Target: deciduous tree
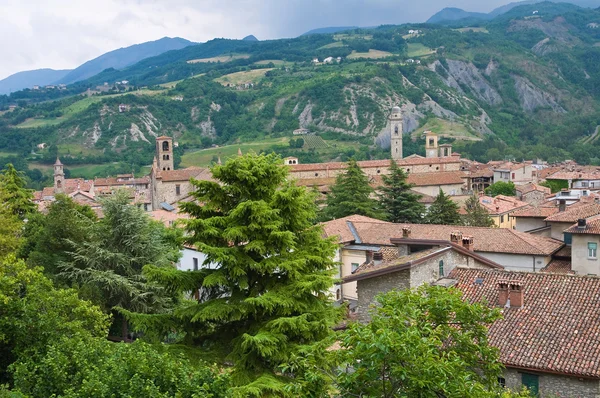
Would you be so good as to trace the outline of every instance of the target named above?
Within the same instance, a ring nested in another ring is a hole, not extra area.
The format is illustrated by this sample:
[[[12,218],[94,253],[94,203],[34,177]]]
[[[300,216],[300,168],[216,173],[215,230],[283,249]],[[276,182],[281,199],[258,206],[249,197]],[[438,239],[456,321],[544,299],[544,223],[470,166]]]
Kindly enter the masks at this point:
[[[515,186],[513,182],[508,182],[498,181],[485,189],[485,194],[494,197],[499,195],[512,196],[516,196],[516,190]]]

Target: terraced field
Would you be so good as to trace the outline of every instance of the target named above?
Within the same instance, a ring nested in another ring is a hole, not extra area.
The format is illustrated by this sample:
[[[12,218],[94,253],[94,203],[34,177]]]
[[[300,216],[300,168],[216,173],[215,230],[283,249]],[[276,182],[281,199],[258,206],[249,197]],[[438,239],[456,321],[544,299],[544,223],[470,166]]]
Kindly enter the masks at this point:
[[[187,63],[204,63],[215,62],[213,63],[221,62],[223,63],[232,61],[238,59],[246,59],[250,57],[250,55],[248,54],[231,54],[229,55],[224,55],[208,58],[189,60],[188,59]]]
[[[368,52],[358,52],[354,51],[346,58],[351,59],[358,59],[362,58],[369,59],[376,59],[388,57],[393,55],[392,53],[384,51],[370,49]]]
[[[304,139],[304,144],[303,149],[319,149],[328,148],[329,146],[325,140],[320,136],[314,135],[307,135],[300,137],[300,138]]]
[[[265,68],[263,69],[258,69],[247,71],[238,72],[226,75],[220,77],[215,79],[215,81],[225,86],[232,85],[236,86],[240,84],[252,82],[252,83],[256,83],[262,79],[267,72],[274,68]]]

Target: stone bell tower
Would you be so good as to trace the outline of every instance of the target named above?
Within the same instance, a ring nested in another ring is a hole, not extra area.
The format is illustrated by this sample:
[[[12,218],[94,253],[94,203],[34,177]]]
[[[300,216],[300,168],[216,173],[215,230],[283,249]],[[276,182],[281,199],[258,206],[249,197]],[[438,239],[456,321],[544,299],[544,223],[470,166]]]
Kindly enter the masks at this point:
[[[425,134],[425,138],[426,142],[425,147],[426,153],[426,157],[429,158],[439,157],[438,138],[437,134],[434,133],[430,131],[426,131]]]
[[[156,156],[158,168],[161,171],[165,171],[174,170],[173,149],[173,145],[172,138],[167,136],[161,136],[156,139]]]
[[[54,165],[54,193],[56,194],[65,192],[64,191],[64,172],[63,165],[59,159],[58,156]]]
[[[390,115],[388,119],[390,124],[391,144],[391,158],[395,160],[403,159],[402,148],[403,120],[400,107],[394,106]]]

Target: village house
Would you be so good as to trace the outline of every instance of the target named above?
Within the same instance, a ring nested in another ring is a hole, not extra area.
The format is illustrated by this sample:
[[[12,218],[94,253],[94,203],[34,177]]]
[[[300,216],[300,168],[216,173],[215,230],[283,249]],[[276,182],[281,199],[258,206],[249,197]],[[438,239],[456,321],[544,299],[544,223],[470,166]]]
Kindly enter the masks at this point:
[[[563,181],[568,189],[585,189],[596,190],[600,189],[600,169],[594,166],[578,166],[576,167],[571,167],[567,170],[562,170],[547,176],[546,175],[546,180],[553,181]]]
[[[516,185],[521,185],[536,182],[536,169],[531,162],[525,162],[519,163],[507,162],[493,168],[494,174],[494,183],[499,182],[512,182]]]
[[[506,228],[515,229],[516,221],[512,214],[518,210],[528,206],[528,203],[523,202],[513,197],[502,195],[498,195],[495,197],[485,196],[479,196],[479,202],[488,212],[495,225],[500,228]]]
[[[477,255],[511,270],[538,272],[553,260],[553,255],[563,247],[563,243],[552,239],[516,231],[512,229],[419,224],[396,224],[361,216],[351,216],[323,223],[324,234],[328,237],[336,237],[340,246],[335,258],[340,264],[338,271],[340,278],[349,277],[361,264],[372,261],[374,253],[395,248],[390,239],[397,238],[450,242],[452,236],[464,236],[473,238],[470,248]],[[345,300],[357,301],[356,282],[348,282],[334,287],[331,294]],[[394,250],[387,254],[386,260],[393,260]]]
[[[576,274],[585,275],[592,275],[596,276],[600,275],[600,264],[598,258],[598,249],[600,242],[600,214],[587,219],[583,218],[579,219],[577,223],[564,231],[565,235],[571,235],[571,271]]]
[[[502,309],[503,317],[492,324],[488,333],[490,345],[499,348],[500,360],[505,367],[500,383],[517,392],[524,385],[537,397],[572,397],[591,398],[600,396],[600,362],[597,357],[600,350],[600,319],[599,315],[600,301],[600,278],[562,274],[515,272],[492,268],[455,268],[443,284],[455,286],[469,302],[478,302]]]
[[[555,214],[559,211],[558,205],[551,203],[546,203],[536,206],[531,205],[517,210],[511,214],[515,221],[515,228],[517,231],[550,237],[551,237],[551,227],[545,219]]]
[[[534,183],[529,183],[522,185],[516,185],[516,195],[517,199],[535,206],[539,205],[546,202],[547,196],[551,195],[551,189]]]
[[[545,219],[545,221],[551,228],[551,238],[562,241],[567,244],[571,244],[571,234],[565,231],[581,219],[586,219],[595,216],[600,215],[600,204],[593,202],[581,202],[573,204],[567,208],[565,203],[561,202],[559,205],[559,211]]]

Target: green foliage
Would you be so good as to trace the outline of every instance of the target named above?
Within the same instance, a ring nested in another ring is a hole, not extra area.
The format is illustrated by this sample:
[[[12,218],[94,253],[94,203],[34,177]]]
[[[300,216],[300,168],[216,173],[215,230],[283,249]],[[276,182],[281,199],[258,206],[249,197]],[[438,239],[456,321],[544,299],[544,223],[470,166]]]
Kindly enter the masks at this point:
[[[68,252],[72,249],[71,241],[80,244],[91,239],[91,233],[90,224],[96,222],[96,216],[89,206],[79,205],[66,195],[58,194],[48,208],[46,216],[38,215],[29,219],[24,231],[25,243],[20,252],[21,256],[26,258],[31,265],[43,267],[47,276],[57,277],[59,264],[69,260]]]
[[[465,203],[465,208],[466,214],[462,215],[462,220],[463,224],[467,226],[488,227],[494,227],[494,222],[491,218],[486,208],[482,206],[477,195],[478,194],[473,194]]]
[[[276,155],[257,155],[251,154],[231,159],[223,165],[211,168],[215,181],[193,181],[196,201],[183,203],[181,207],[191,218],[185,224],[188,234],[188,242],[207,256],[204,265],[215,265],[195,272],[145,267],[147,276],[162,283],[170,291],[197,291],[198,300],[183,302],[167,320],[160,319],[159,326],[166,323],[185,335],[184,342],[189,345],[209,347],[219,346],[228,353],[227,357],[233,364],[234,395],[242,397],[282,396],[286,385],[292,381],[288,374],[282,374],[279,368],[305,347],[330,335],[332,325],[340,319],[340,311],[331,305],[328,289],[332,286],[334,243],[323,238],[321,227],[313,225],[316,217],[315,195],[287,180],[287,170]],[[147,317],[131,315],[133,323],[144,326],[153,324]]]
[[[226,397],[228,375],[226,373],[220,374],[218,369],[201,364],[195,367],[182,356],[173,356],[160,349],[139,341],[132,344],[114,343],[98,338],[70,338],[64,337],[49,346],[45,353],[24,358],[14,365],[14,384],[17,389],[33,398],[43,398],[57,396],[68,398],[84,397],[166,397],[200,397],[215,398]]]
[[[438,196],[436,196],[435,200],[428,210],[425,218],[428,224],[432,224],[455,225],[459,225],[461,222],[461,217],[458,211],[459,207],[453,200],[440,189]]]
[[[66,253],[68,260],[59,265],[60,272],[59,276],[80,287],[82,296],[88,298],[99,305],[106,311],[111,311],[117,320],[122,317],[116,312],[118,308],[139,312],[161,312],[170,306],[170,297],[161,287],[146,280],[142,273],[142,267],[149,264],[159,267],[172,267],[171,261],[177,259],[179,248],[176,241],[170,239],[164,226],[160,223],[152,221],[142,209],[130,203],[128,192],[121,189],[111,197],[102,200],[102,208],[105,217],[98,223],[86,217],[81,217],[89,234],[89,239],[80,241],[66,240],[72,249]],[[121,327],[122,338],[127,338],[128,331],[127,322],[123,319]]]
[[[569,185],[567,180],[547,180],[543,182],[539,184],[539,185],[550,188],[552,193],[555,193],[560,191],[563,189],[568,189]]]
[[[384,218],[384,213],[380,210],[378,201],[373,198],[374,194],[374,190],[369,184],[368,178],[359,166],[355,160],[350,160],[345,171],[337,176],[336,181],[326,199],[326,206],[323,211],[323,219],[330,220],[344,217],[352,215],[361,215],[376,218]]]
[[[396,223],[419,223],[423,221],[423,217],[426,211],[424,205],[418,202],[421,196],[411,191],[412,185],[406,182],[408,175],[401,167],[400,169],[395,161],[390,161],[390,175],[383,175],[382,179],[385,186],[379,187],[380,194],[379,199],[380,206],[386,213],[388,221]]]
[[[0,201],[3,207],[10,213],[18,217],[22,220],[30,213],[37,211],[37,207],[33,202],[33,194],[31,190],[26,189],[26,182],[23,174],[17,171],[12,164],[7,164],[0,175]]]
[[[0,382],[10,381],[7,371],[8,366],[20,358],[24,358],[36,354],[43,354],[51,343],[62,338],[72,338],[76,336],[90,336],[105,337],[109,318],[97,307],[86,301],[80,300],[74,290],[64,290],[54,288],[51,281],[43,275],[41,268],[28,268],[22,260],[17,260],[11,255],[1,260],[0,265]]]
[[[514,182],[508,182],[498,181],[485,189],[485,194],[494,197],[499,195],[510,196],[516,196],[516,190]]]
[[[397,397],[496,397],[498,393],[497,377],[501,375],[502,366],[499,361],[499,354],[496,348],[489,346],[487,332],[489,325],[500,318],[500,312],[483,304],[470,304],[463,301],[460,291],[433,286],[424,285],[416,290],[392,291],[378,297],[378,306],[373,309],[371,322],[367,324],[354,323],[337,338],[341,348],[333,353],[341,370],[337,376],[337,386],[342,396]]]

